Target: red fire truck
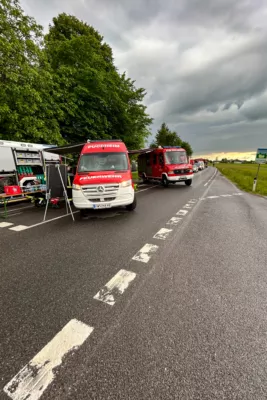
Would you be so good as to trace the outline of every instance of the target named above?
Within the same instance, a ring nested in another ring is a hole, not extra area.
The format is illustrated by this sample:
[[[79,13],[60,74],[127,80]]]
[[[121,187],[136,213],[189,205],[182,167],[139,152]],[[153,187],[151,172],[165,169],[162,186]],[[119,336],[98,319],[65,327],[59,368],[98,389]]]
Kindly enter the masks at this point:
[[[76,208],[81,209],[81,216],[85,213],[87,209],[103,209],[121,206],[125,206],[130,212],[136,208],[136,199],[130,164],[128,155],[128,151],[124,143],[120,140],[101,140],[89,141],[83,147],[80,156],[75,177],[73,183],[73,202]]]
[[[189,161],[185,150],[178,146],[161,146],[157,148],[149,150],[138,156],[138,176],[143,179],[144,183],[150,180],[160,180],[166,188],[171,183],[184,182],[188,186],[192,185],[193,173],[193,168]]]

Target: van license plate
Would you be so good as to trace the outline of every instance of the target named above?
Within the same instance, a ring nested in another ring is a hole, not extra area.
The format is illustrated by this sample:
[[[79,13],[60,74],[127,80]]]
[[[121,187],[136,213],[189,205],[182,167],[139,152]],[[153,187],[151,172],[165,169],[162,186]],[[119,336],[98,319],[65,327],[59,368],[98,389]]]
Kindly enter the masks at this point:
[[[187,176],[182,176],[181,175],[180,180],[187,180]]]
[[[111,204],[110,203],[106,203],[104,204],[93,204],[93,208],[96,209],[111,208]]]

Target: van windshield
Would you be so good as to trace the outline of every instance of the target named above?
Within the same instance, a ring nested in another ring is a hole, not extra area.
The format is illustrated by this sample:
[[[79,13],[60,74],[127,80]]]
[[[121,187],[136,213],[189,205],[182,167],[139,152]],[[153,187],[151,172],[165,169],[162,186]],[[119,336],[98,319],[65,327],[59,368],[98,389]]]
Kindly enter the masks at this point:
[[[128,161],[127,154],[122,152],[101,152],[97,153],[88,153],[82,154],[80,160],[78,168],[78,172],[82,173],[83,172],[111,171],[121,171],[128,170]]]
[[[187,156],[185,151],[169,151],[165,152],[165,163],[168,164],[182,164],[187,163]]]

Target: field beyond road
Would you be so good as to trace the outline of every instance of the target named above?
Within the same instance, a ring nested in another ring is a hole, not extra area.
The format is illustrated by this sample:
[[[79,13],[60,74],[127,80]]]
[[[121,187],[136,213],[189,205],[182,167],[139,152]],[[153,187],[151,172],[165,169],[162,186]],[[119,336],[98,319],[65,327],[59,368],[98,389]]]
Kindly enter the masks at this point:
[[[252,193],[253,181],[257,173],[258,164],[240,164],[224,163],[216,164],[217,169],[241,189]],[[262,165],[261,164],[257,183],[257,187],[255,193],[262,195],[267,195],[267,165]]]

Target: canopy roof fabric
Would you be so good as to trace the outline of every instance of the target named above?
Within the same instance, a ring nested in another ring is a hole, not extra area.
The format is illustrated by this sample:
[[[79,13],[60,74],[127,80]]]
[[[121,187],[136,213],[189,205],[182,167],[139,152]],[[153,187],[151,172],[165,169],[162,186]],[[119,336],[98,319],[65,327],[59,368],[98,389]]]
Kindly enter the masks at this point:
[[[44,150],[47,152],[56,154],[61,155],[71,154],[76,153],[80,153],[85,143],[82,143],[78,144],[71,144],[62,146],[47,148]],[[150,152],[153,150],[149,148],[146,149],[132,150],[128,150],[128,153],[131,154],[139,154],[143,153]]]
[[[81,143],[79,144],[73,144],[49,148],[45,149],[46,152],[53,153],[60,155],[64,155],[74,153],[80,153],[85,143]]]

